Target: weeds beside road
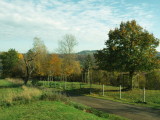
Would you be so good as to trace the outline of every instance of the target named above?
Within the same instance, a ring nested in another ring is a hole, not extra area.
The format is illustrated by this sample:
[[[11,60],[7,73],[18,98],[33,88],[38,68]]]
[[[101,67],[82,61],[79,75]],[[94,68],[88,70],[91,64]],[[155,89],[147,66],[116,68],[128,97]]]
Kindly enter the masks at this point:
[[[53,88],[39,87],[37,88],[30,85],[28,86],[23,86],[22,84],[12,83],[15,81],[12,81],[0,80],[0,119],[3,120],[15,120],[19,119],[20,120],[24,119],[37,120],[45,119],[49,120],[53,119],[58,120],[76,120],[74,119],[81,120],[101,120],[105,119],[114,120],[124,120],[125,118],[110,114],[99,111],[90,107],[72,102],[65,96],[60,93],[56,93],[58,92]],[[80,117],[77,116],[82,116]]]

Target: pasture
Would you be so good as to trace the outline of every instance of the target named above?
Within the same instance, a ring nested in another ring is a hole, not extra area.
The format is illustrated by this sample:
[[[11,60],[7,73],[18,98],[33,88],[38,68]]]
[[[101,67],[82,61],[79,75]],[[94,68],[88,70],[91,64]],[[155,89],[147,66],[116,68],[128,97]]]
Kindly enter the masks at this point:
[[[22,84],[14,82],[15,81],[0,80],[0,119],[3,120],[32,120],[61,120],[90,120],[102,120],[106,119],[115,120],[121,120],[126,119],[115,115],[114,115],[106,113],[100,112],[91,108],[69,101],[66,97],[60,94],[57,94],[55,89],[53,88],[39,87],[34,87],[30,85],[26,86],[23,86]]]

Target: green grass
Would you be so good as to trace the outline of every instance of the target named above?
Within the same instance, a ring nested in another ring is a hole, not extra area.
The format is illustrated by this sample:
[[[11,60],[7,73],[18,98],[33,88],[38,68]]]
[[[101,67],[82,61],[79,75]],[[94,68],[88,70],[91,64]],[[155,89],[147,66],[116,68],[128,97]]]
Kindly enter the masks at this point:
[[[88,84],[81,83],[81,87],[79,82],[75,82],[71,83],[72,82],[66,82],[66,91],[72,94],[80,94],[95,97],[105,99],[107,99],[119,102],[133,104],[145,106],[149,107],[160,108],[160,90],[146,90],[146,104],[143,103],[143,90],[141,89],[136,89],[128,91],[122,91],[122,99],[119,98],[120,94],[119,93],[119,87],[109,86],[105,86],[105,92],[103,97],[102,94],[102,85],[98,85],[94,84],[92,86],[91,93],[93,94],[90,94],[90,85]],[[48,86],[47,82],[45,82],[45,87],[51,87],[55,88],[56,90],[63,91],[64,89],[64,82],[50,82],[50,86]],[[41,82],[40,82],[41,84],[43,83]],[[55,86],[56,83],[56,88]]]
[[[10,82],[11,81],[4,80],[0,80],[0,106],[8,106],[13,105],[19,103],[19,104],[23,102],[23,103],[27,103],[35,99],[37,99],[41,96],[42,92],[38,89],[33,87],[22,86],[22,84],[18,84]]]
[[[110,114],[102,112],[86,106],[68,101],[68,99],[62,95],[55,92],[55,88],[49,88],[43,87],[35,88],[30,86],[22,86],[22,84],[13,83],[13,81],[1,80],[0,81],[0,120],[76,120],[102,120],[106,119],[113,120],[124,120],[125,118]]]
[[[15,95],[20,94],[22,92],[22,88],[20,86],[5,80],[0,80],[0,107],[2,105],[4,101],[6,101],[10,102],[14,94]]]
[[[0,120],[105,120],[105,119],[95,116],[95,115],[84,112],[70,106],[64,104],[60,102],[39,101],[37,102],[28,104],[17,106],[15,106],[3,109],[2,107],[0,110]]]
[[[135,89],[128,91],[122,91],[121,94],[122,98],[120,100],[120,95],[118,90],[116,91],[112,90],[114,89],[105,88],[105,92],[103,97],[101,92],[98,94],[94,93],[89,95],[89,94],[87,95],[94,97],[105,99],[107,99],[119,102],[132,104],[145,106],[149,107],[160,108],[160,90],[147,90],[145,91],[146,97],[145,96],[146,103],[143,103],[143,90],[141,89]],[[115,89],[117,88],[116,86]]]

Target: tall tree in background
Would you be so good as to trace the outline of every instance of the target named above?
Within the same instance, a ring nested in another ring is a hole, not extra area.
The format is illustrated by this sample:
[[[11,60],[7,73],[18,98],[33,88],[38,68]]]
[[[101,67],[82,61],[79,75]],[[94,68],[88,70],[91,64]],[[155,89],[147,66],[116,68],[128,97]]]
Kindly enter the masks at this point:
[[[79,62],[75,61],[75,56],[74,52],[75,52],[74,50],[76,45],[78,44],[76,39],[75,36],[74,36],[70,34],[66,34],[63,38],[63,39],[59,41],[59,46],[58,51],[61,55],[62,53],[63,58],[62,65],[62,71],[63,69],[62,73],[63,75],[68,76],[74,73],[75,71],[75,69],[79,69],[74,67],[76,66],[79,67],[81,66],[76,64],[79,64]]]
[[[91,73],[93,66],[93,58],[92,60],[91,55],[87,55],[85,59],[84,66],[83,67],[83,71],[85,75],[85,79],[86,77],[87,79],[86,78],[87,82],[91,84],[91,80],[90,82],[91,78]]]
[[[158,63],[156,56],[156,48],[159,44],[159,39],[155,38],[153,34],[151,34],[146,30],[144,30],[141,26],[137,24],[135,20],[131,20],[133,21],[123,22],[121,23],[119,28],[115,28],[114,30],[110,30],[108,35],[109,39],[105,42],[106,48],[102,49],[104,50],[99,50],[95,55],[96,61],[101,69],[107,70],[110,71],[116,71],[129,72],[130,84],[129,88],[132,88],[132,79],[135,72],[141,71],[145,71],[150,70],[155,68],[157,63]]]
[[[59,45],[58,52],[62,54],[65,54],[70,55],[74,53],[75,51],[74,52],[75,46],[79,45],[78,44],[77,41],[75,37],[76,36],[74,36],[70,34],[65,34],[67,35],[64,35],[62,40],[59,41]]]
[[[33,48],[29,50],[26,54],[25,53],[23,57],[24,61],[24,65],[26,69],[25,70],[25,77],[24,84],[27,84],[28,81],[33,74],[34,72],[34,76],[42,76],[47,75],[49,74],[48,69],[48,61],[47,56],[48,58],[48,53],[43,41],[36,37],[35,37],[33,41]]]
[[[35,67],[35,72],[37,73],[34,73],[40,76],[48,75],[49,74],[49,70],[47,69],[48,67],[49,58],[48,57],[48,52],[46,47],[43,41],[39,38],[35,37],[33,41],[33,46],[32,50],[36,56],[34,59],[34,62],[33,60]]]

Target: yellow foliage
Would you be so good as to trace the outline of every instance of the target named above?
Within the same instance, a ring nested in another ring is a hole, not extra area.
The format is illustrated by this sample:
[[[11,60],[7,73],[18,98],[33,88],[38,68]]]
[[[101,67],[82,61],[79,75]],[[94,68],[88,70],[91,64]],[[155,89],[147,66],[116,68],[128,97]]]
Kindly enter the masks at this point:
[[[23,59],[23,54],[20,54],[19,52],[18,57],[19,59]]]
[[[70,64],[66,63],[64,59],[63,62],[63,66],[62,70],[63,68],[63,73],[67,75],[68,76],[72,74],[80,74],[81,70],[80,65],[78,61],[72,61],[72,63]]]
[[[56,76],[61,74],[61,68],[62,62],[60,58],[59,59],[58,55],[54,54],[52,54],[49,62],[49,68],[52,75],[56,75]]]

